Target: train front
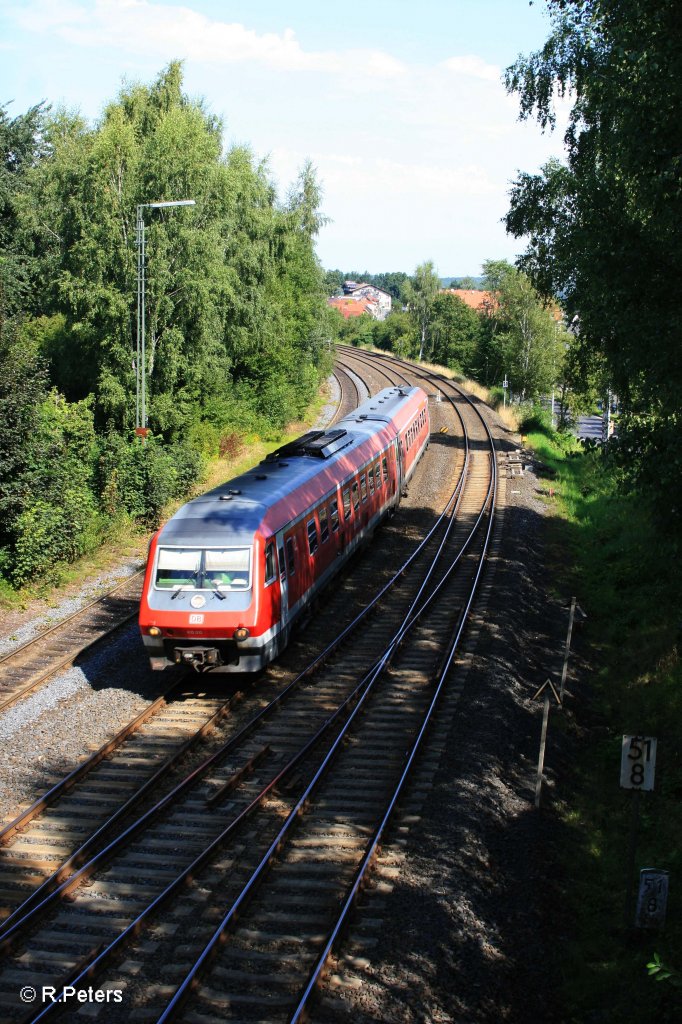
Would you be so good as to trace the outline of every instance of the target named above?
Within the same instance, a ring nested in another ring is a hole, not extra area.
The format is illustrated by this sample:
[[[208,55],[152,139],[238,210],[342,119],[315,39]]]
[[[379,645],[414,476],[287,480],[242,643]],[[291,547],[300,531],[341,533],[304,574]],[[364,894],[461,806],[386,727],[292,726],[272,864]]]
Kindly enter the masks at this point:
[[[153,670],[161,670],[173,665],[187,665],[199,671],[208,670],[223,672],[254,671],[262,667],[264,660],[259,635],[265,631],[259,620],[259,572],[262,547],[257,529],[258,515],[252,504],[219,488],[188,503],[156,534],[151,542],[138,623]]]

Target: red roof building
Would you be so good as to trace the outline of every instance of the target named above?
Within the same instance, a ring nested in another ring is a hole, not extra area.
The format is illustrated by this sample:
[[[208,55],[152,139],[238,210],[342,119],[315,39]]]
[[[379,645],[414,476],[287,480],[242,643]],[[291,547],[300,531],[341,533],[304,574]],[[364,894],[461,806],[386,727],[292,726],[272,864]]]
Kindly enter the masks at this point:
[[[492,297],[489,292],[472,289],[444,289],[444,293],[454,295],[471,308],[477,311],[481,311],[486,305],[490,306]]]
[[[363,298],[341,297],[328,299],[328,305],[338,309],[346,319],[361,316],[364,312],[376,318],[377,303],[370,299]]]

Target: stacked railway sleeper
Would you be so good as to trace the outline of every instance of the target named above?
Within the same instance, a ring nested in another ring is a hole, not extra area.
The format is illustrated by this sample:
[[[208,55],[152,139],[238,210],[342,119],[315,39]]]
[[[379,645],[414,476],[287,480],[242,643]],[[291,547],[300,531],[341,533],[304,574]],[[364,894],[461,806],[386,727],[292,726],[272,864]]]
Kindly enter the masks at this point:
[[[0,1007],[10,1020],[26,1016],[18,992],[25,986],[91,985],[120,994],[121,1002],[106,1002],[105,1020],[156,1019],[167,1002],[163,1020],[179,1011],[188,1019],[284,1020],[295,1008],[308,976],[314,988],[317,965],[333,938],[339,907],[356,884],[405,771],[407,752],[416,752],[426,715],[447,675],[480,569],[494,509],[494,461],[484,426],[461,395],[455,405],[472,441],[451,448],[461,471],[442,518],[432,523],[431,534],[358,617],[338,586],[324,618],[337,624],[336,635],[327,643],[318,628],[316,656],[296,674],[297,644],[266,674],[258,689],[263,707],[253,715],[254,698],[242,701],[239,716],[216,726],[211,749],[160,785],[163,798],[152,805],[141,800],[120,823],[117,839],[95,853],[86,869],[79,868],[50,894],[29,897],[0,927],[0,946],[7,966],[0,974]],[[48,1004],[30,1019],[75,1012],[75,1004]],[[228,931],[224,950],[214,957]],[[77,818],[77,807],[65,819]]]
[[[109,635],[119,627],[134,618],[138,609],[144,572],[138,571],[98,598],[36,636],[0,657],[0,713],[39,687],[58,671],[72,664],[86,650]]]

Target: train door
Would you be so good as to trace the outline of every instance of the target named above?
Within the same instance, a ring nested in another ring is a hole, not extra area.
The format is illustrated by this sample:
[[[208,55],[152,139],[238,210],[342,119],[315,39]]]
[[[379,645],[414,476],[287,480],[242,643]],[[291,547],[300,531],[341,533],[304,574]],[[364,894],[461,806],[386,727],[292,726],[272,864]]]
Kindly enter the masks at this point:
[[[397,462],[398,484],[397,490],[398,498],[398,504],[402,495],[405,470],[405,455],[403,442],[400,436],[396,439],[397,449]]]
[[[280,614],[282,628],[286,625],[290,618],[289,609],[288,578],[285,549],[284,531],[280,531],[276,536],[276,540],[278,557],[278,564],[280,584],[281,606]]]

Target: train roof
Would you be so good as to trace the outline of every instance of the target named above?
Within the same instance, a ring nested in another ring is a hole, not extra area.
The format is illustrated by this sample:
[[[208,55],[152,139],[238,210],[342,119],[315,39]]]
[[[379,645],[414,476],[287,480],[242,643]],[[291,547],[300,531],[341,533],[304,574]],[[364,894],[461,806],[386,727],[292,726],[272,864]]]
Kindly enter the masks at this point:
[[[340,477],[351,473],[357,462],[371,457],[372,449],[368,444],[366,453],[358,450],[377,434],[386,445],[395,433],[389,426],[397,420],[397,426],[421,389],[413,387],[385,389],[363,403],[352,413],[327,430],[312,431],[272,452],[261,463],[239,476],[227,481],[184,505],[161,530],[158,542],[165,545],[231,545],[250,544],[254,534],[267,514],[269,530],[274,532],[291,519],[289,505],[292,492],[305,487],[306,507],[329,491]],[[279,503],[284,515],[282,523],[276,522]],[[305,510],[301,506],[296,514]],[[358,458],[348,459],[351,454]]]

